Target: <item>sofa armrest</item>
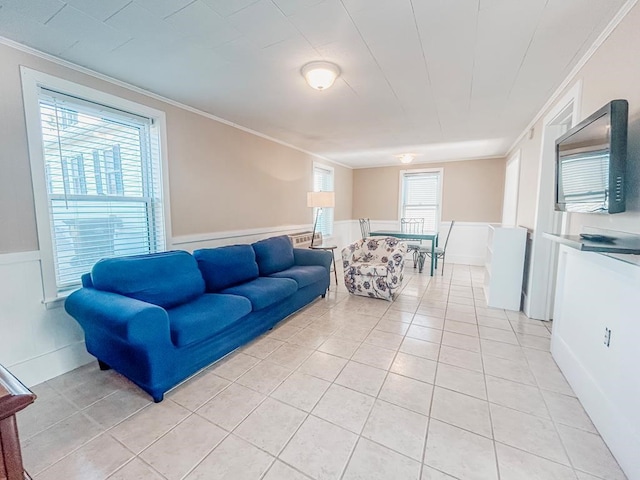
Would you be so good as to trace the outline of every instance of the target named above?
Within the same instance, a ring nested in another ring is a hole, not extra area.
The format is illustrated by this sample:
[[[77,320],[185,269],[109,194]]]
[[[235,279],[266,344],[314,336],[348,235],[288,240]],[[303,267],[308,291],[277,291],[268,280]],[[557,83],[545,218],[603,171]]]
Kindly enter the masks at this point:
[[[304,266],[309,266],[313,265],[322,266],[330,270],[333,259],[333,256],[331,252],[323,250],[304,249],[294,248],[294,259],[295,265]]]
[[[85,331],[98,330],[106,331],[123,339],[132,344],[149,346],[154,345],[171,343],[168,314],[162,307],[114,293],[102,291],[91,288],[82,288],[69,295],[65,302],[65,310],[78,321]]]

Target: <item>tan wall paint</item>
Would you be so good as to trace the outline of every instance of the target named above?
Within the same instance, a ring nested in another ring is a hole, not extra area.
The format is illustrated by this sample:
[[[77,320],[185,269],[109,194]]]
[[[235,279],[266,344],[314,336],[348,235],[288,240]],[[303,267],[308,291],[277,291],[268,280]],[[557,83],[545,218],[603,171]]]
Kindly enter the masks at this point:
[[[633,8],[577,74],[567,89],[571,88],[577,81],[582,80],[581,117],[585,118],[613,99],[621,98],[629,101],[628,159],[627,178],[627,212],[613,215],[569,214],[569,229],[571,233],[577,233],[587,226],[640,233],[640,87],[640,64],[637,60],[637,47],[640,43],[640,4],[636,4]],[[514,148],[522,151],[521,164],[520,199],[518,209],[518,223],[533,229],[535,222],[536,199],[543,125],[540,119],[535,126],[536,134],[532,140],[524,139]],[[555,161],[551,158],[544,161]]]
[[[0,197],[0,253],[38,250],[38,244],[19,66],[22,65],[166,112],[172,231],[175,236],[295,224],[308,224],[312,222],[312,210],[306,207],[306,192],[312,188],[312,167],[315,157],[133,91],[62,66],[5,45],[0,45]],[[333,164],[335,171],[336,204],[335,221],[352,219],[352,170]]]
[[[501,221],[506,161],[503,157],[490,159],[414,165],[410,167],[400,166],[357,169],[353,171],[353,190],[354,194],[353,209],[354,218],[369,218],[377,220],[393,220],[398,218],[399,202],[400,170],[415,169],[443,168],[443,176],[442,221],[452,220],[474,222],[497,222]]]

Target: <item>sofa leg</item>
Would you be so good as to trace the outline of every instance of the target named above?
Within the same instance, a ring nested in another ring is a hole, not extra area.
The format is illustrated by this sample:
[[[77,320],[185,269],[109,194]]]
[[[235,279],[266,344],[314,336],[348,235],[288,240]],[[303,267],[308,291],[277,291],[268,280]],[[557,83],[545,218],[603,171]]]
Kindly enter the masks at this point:
[[[159,403],[163,401],[164,395],[164,393],[159,393],[161,394],[153,395],[152,396],[153,400],[155,403]]]
[[[103,371],[110,370],[111,368],[108,364],[100,360],[98,360],[99,368]]]

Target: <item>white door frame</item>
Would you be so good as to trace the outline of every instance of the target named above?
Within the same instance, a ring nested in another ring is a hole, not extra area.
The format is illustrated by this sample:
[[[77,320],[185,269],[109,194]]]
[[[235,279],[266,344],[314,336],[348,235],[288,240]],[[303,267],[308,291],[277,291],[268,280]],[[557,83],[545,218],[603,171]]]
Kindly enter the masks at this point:
[[[505,182],[503,202],[502,223],[504,225],[515,226],[517,223],[517,213],[519,193],[520,171],[521,150],[519,149],[509,157],[506,163],[505,174]],[[508,202],[515,203],[512,209],[514,214],[514,218],[509,218],[508,211]],[[510,183],[509,170],[510,166],[515,168],[516,173],[514,178],[512,178]],[[514,198],[507,198],[509,193],[509,186],[511,186],[513,190],[511,192]]]
[[[544,118],[539,165],[539,174],[534,228],[532,239],[527,293],[525,293],[524,312],[528,317],[541,320],[548,320],[552,319],[555,278],[557,267],[557,245],[543,237],[543,233],[562,233],[566,226],[563,215],[555,211],[554,191],[555,187],[555,141],[566,129],[566,121],[570,117],[570,125],[575,125],[580,117],[582,83],[580,79],[555,105]]]

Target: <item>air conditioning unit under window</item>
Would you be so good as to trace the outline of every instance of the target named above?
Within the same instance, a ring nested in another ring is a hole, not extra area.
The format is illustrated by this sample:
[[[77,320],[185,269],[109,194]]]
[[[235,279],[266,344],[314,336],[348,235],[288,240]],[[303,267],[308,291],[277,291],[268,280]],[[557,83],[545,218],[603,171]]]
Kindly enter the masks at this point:
[[[294,248],[306,248],[310,247],[312,238],[312,232],[309,231],[305,232],[300,232],[289,234]],[[316,232],[314,236],[314,244],[318,245],[322,244],[322,232]]]

